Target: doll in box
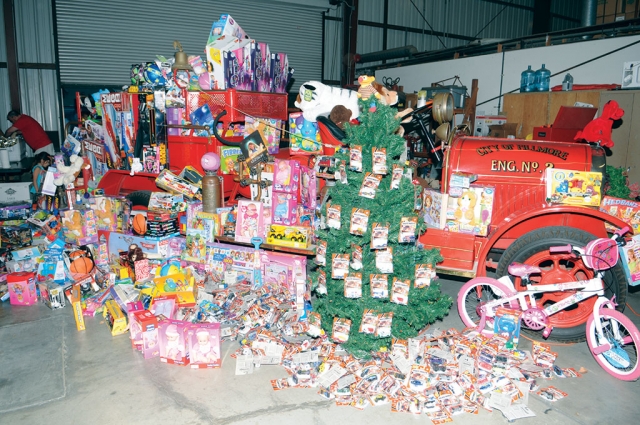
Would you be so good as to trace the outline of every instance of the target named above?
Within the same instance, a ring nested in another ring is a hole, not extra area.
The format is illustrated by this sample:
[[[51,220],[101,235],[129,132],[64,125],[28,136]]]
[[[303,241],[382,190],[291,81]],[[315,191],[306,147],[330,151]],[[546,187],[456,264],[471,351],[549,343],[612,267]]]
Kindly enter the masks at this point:
[[[290,213],[293,209],[292,200],[292,195],[285,193],[273,193],[275,202],[273,205],[273,211],[272,222],[280,224],[289,224],[293,221],[291,221]]]
[[[477,197],[475,193],[471,190],[466,190],[458,200],[458,207],[455,211],[454,216],[457,221],[462,224],[473,224],[474,218],[474,209],[477,201]]]
[[[192,341],[191,345],[190,358],[192,363],[202,363],[211,364],[216,363],[220,360],[219,349],[219,343],[215,344],[216,341],[215,336],[211,335],[209,329],[202,328],[195,331],[195,337],[196,341]]]
[[[165,332],[166,341],[164,350],[165,352],[163,357],[174,361],[178,360],[182,360],[184,356],[184,349],[180,341],[180,335],[177,327],[175,324],[171,324],[166,327]]]

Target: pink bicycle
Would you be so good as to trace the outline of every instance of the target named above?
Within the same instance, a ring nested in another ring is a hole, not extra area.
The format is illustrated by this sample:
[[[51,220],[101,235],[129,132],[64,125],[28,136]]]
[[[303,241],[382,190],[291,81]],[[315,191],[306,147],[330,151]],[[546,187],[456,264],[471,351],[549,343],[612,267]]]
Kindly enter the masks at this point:
[[[631,229],[625,227],[608,238],[599,238],[589,242],[584,248],[568,245],[550,248],[550,253],[568,253],[581,258],[586,266],[596,272],[592,279],[541,285],[532,284],[528,277],[542,272],[539,267],[524,264],[514,263],[508,267],[509,274],[520,278],[527,289],[523,291],[517,291],[508,275],[497,280],[489,277],[481,277],[470,280],[460,290],[458,296],[458,308],[461,319],[466,326],[475,327],[484,334],[491,335],[494,331],[494,317],[498,307],[503,307],[522,310],[522,326],[534,331],[542,331],[542,337],[547,338],[553,330],[549,320],[550,316],[592,296],[598,296],[592,312],[586,323],[586,340],[592,354],[597,362],[607,373],[621,380],[634,381],[640,377],[640,366],[638,358],[638,352],[640,348],[640,332],[630,319],[616,310],[615,295],[612,300],[605,297],[604,271],[615,266],[619,258],[619,248],[625,241],[620,237]],[[573,294],[558,302],[543,305],[538,302],[547,292],[565,292]]]

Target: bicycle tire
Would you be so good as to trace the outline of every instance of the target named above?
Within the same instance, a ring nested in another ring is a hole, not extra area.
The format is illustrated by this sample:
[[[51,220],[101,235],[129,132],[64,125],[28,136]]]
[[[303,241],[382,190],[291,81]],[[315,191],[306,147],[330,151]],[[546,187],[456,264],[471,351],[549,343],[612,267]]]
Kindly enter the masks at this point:
[[[511,289],[502,283],[495,279],[487,277],[479,277],[471,280],[464,284],[458,293],[457,302],[459,315],[463,323],[468,327],[477,327],[480,320],[480,316],[478,309],[482,303],[490,300],[490,296],[492,300],[497,299],[501,296],[514,293]],[[479,303],[472,309],[477,317],[472,317],[467,304],[468,296],[475,297],[471,292],[480,286],[485,286],[488,288],[484,288],[481,297],[488,296],[486,300],[478,300]],[[485,328],[480,332],[488,336],[493,335],[493,322],[492,318],[488,318],[485,324]]]
[[[599,365],[608,373],[618,379],[625,381],[634,381],[640,378],[640,364],[638,358],[638,352],[640,349],[640,332],[630,319],[623,314],[615,310],[607,308],[601,308],[599,312],[602,320],[614,320],[622,327],[626,329],[631,340],[629,344],[625,344],[631,351],[623,350],[629,355],[630,359],[631,367],[622,371],[612,363],[608,361],[604,353],[595,355],[594,351],[599,345],[595,325],[595,318],[592,314],[588,320],[586,325],[587,335],[587,343],[594,358]]]

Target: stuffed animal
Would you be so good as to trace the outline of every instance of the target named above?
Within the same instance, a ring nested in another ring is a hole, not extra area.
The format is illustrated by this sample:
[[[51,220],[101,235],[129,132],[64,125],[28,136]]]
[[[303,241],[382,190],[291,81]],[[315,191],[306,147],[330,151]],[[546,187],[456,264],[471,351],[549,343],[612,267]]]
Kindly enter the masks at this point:
[[[72,240],[76,240],[80,237],[84,235],[83,224],[83,219],[82,214],[78,211],[74,211],[68,216],[63,216],[62,219],[63,226],[66,230],[66,236]]]
[[[140,172],[143,171],[143,166],[139,158],[133,158],[133,163],[131,164],[131,168],[130,175],[133,176],[136,172]]]
[[[343,105],[352,112],[351,119],[356,119],[359,115],[358,97],[356,92],[342,88],[328,86],[316,81],[310,81],[301,85],[295,104],[296,107],[302,110],[304,118],[308,121],[312,122],[316,122],[319,115],[328,115],[335,105]]]
[[[474,220],[474,210],[477,200],[477,196],[475,192],[471,190],[466,190],[458,200],[458,206],[454,213],[454,217],[459,223],[467,225],[472,225]]]
[[[358,77],[358,82],[360,86],[357,93],[358,97],[364,100],[366,100],[373,95],[378,99],[380,99],[381,95],[372,84],[375,82],[375,76],[362,75]]]
[[[60,186],[67,185],[73,183],[75,179],[85,165],[85,162],[83,158],[77,155],[72,155],[70,158],[71,165],[68,166],[64,164],[61,156],[56,156],[56,170],[60,173],[54,180],[54,185]]]
[[[621,119],[624,114],[624,111],[615,100],[610,100],[604,106],[600,117],[596,118],[587,124],[583,130],[578,132],[574,138],[574,140],[584,140],[593,143],[599,143],[601,146],[610,148],[614,146],[614,142],[611,138],[612,126],[614,121]]]
[[[344,130],[344,124],[350,122],[352,112],[343,105],[336,105],[331,111],[328,118],[342,130]]]

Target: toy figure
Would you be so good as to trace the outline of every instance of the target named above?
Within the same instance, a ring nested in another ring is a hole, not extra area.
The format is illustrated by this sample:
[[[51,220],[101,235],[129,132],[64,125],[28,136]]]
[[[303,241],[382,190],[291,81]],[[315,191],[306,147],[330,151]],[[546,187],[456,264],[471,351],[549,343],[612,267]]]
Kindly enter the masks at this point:
[[[211,342],[211,334],[205,329],[200,329],[196,332],[197,344],[193,348],[193,352],[190,353],[191,359],[194,363],[213,363],[218,362],[219,356],[216,352],[212,343]]]
[[[137,172],[142,172],[143,170],[143,166],[139,158],[133,158],[133,163],[131,164],[131,168],[130,175],[133,176]]]
[[[358,77],[358,82],[360,86],[358,89],[357,96],[363,100],[368,100],[373,94],[378,100],[381,96],[372,84],[375,80],[375,76],[362,75]]]
[[[166,339],[166,350],[165,357],[172,360],[181,360],[183,356],[183,351],[180,345],[180,338],[176,324],[170,324],[166,329],[165,333]]]
[[[280,160],[282,161],[278,161],[277,168],[276,176],[275,181],[276,179],[276,184],[280,185],[283,188],[290,185],[291,175],[291,167],[289,161],[285,160]]]
[[[474,219],[474,208],[477,201],[477,197],[474,191],[466,190],[458,200],[458,207],[454,214],[455,218],[459,223],[466,224],[471,224]]]
[[[277,194],[277,204],[274,210],[274,218],[276,222],[283,222],[287,220],[288,210],[288,204],[287,199],[289,197],[285,194]]]
[[[69,219],[67,215],[62,217],[63,226],[68,230],[66,235],[69,239],[76,240],[83,235],[83,221],[81,213],[78,211],[73,211]]]

